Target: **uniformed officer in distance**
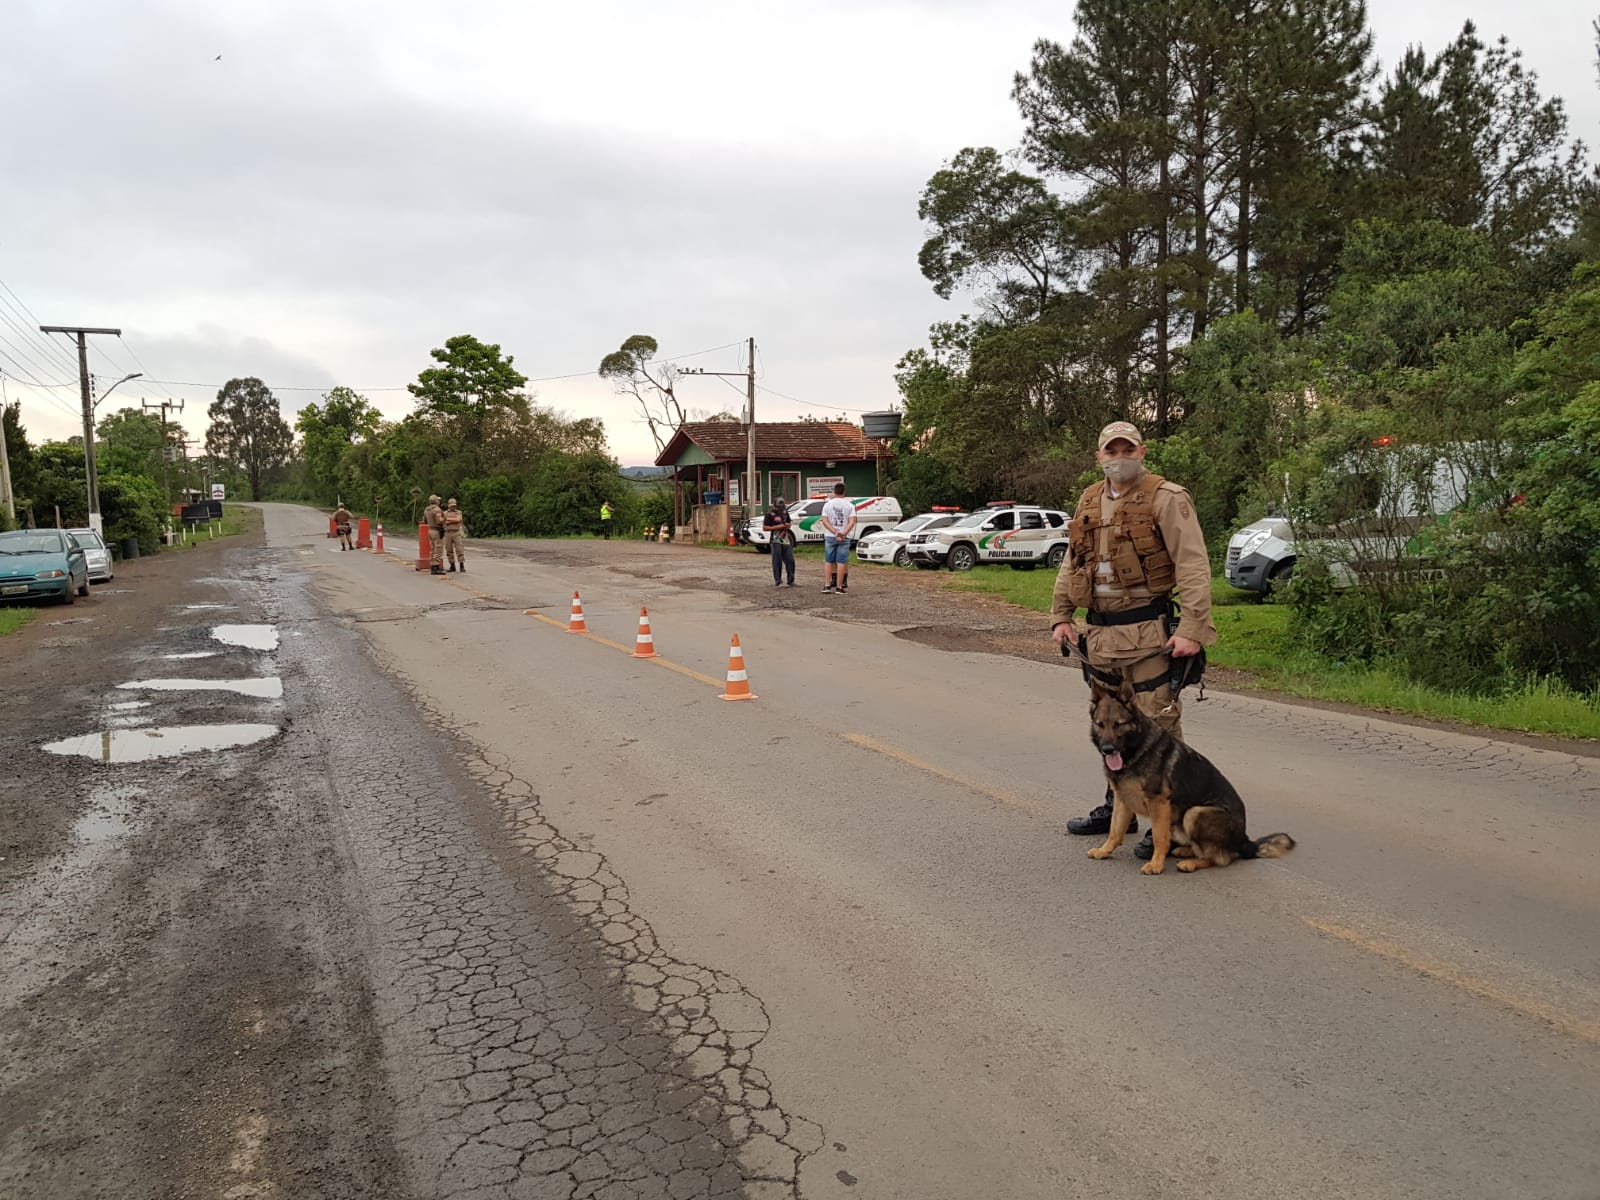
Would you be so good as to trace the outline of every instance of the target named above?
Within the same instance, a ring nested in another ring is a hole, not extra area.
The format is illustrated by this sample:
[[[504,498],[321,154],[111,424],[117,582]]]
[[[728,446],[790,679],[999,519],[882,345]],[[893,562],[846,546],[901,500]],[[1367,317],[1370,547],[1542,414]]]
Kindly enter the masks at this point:
[[[1053,595],[1052,635],[1058,643],[1064,638],[1086,653],[1092,670],[1110,685],[1128,679],[1135,687],[1136,705],[1181,740],[1181,703],[1172,687],[1173,661],[1192,657],[1217,640],[1211,613],[1210,564],[1192,499],[1186,489],[1149,472],[1144,465],[1146,447],[1139,430],[1129,422],[1113,422],[1100,431],[1096,456],[1106,477],[1085,489],[1069,525],[1069,551],[1060,568]],[[1108,786],[1102,803],[1085,816],[1068,820],[1068,832],[1082,836],[1103,836],[1110,828],[1112,800]],[[1140,859],[1152,857],[1149,831],[1134,850]],[[1087,609],[1088,630],[1080,637],[1074,621],[1078,609]],[[1172,595],[1176,591],[1181,599],[1181,613]]]

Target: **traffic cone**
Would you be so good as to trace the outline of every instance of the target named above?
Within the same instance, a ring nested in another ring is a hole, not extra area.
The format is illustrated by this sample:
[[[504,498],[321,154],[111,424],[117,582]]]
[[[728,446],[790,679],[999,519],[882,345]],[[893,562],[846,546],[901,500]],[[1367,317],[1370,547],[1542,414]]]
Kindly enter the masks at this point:
[[[641,606],[639,625],[633,657],[640,658],[648,658],[655,657],[656,653],[646,608]]]
[[[381,554],[385,553],[384,546],[384,532],[382,524],[380,522],[376,527],[375,552]]]
[[[738,543],[734,529],[730,523],[730,526],[728,534],[727,545],[731,547],[737,546]]]
[[[585,634],[589,632],[586,625],[579,592],[575,591],[572,602],[569,624],[566,632],[574,634]]]
[[[750,689],[738,634],[734,633],[730,648],[726,690],[719,698],[727,701],[752,700],[759,698]]]

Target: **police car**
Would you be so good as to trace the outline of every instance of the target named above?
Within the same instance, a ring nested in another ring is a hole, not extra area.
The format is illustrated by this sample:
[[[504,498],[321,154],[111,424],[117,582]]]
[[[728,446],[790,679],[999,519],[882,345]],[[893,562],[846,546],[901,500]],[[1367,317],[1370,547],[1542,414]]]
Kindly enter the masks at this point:
[[[1031,569],[1041,564],[1057,567],[1067,554],[1069,516],[1063,511],[997,500],[942,528],[913,534],[906,547],[908,559],[919,569],[936,569],[945,566],[954,571],[965,571],[983,563],[1005,563],[1021,569]]]
[[[856,544],[856,554],[859,561],[907,566],[911,562],[906,548],[913,534],[946,527],[967,514],[956,507],[936,507],[930,511],[906,519],[890,529],[873,532],[862,537]]]

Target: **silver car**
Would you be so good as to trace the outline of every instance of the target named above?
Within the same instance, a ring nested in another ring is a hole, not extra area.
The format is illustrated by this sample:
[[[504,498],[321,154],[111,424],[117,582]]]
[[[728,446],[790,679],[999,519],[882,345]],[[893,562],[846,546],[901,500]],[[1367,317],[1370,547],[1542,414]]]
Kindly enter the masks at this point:
[[[89,528],[77,528],[66,531],[84,551],[88,569],[89,583],[110,582],[114,577],[111,553],[101,535]]]

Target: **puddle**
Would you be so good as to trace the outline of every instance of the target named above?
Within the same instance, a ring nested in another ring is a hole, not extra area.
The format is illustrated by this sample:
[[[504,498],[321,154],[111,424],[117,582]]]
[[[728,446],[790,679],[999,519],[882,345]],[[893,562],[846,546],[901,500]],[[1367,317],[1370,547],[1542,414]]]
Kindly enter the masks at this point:
[[[138,762],[193,753],[247,746],[274,736],[278,731],[278,726],[263,724],[219,724],[140,729],[107,730],[46,744],[40,748],[47,752],[60,755],[75,755],[110,763]]]
[[[276,628],[270,625],[219,625],[212,628],[212,636],[227,645],[238,646],[255,650],[272,651],[278,647],[278,634]]]
[[[49,625],[54,626],[68,625],[86,623],[90,623],[95,619],[90,617],[76,617],[48,622]]]
[[[151,702],[147,701],[137,700],[135,701],[127,701],[110,704],[109,708],[114,711],[125,711],[149,707]]]
[[[160,656],[163,660],[172,661],[198,659],[220,656],[221,651],[201,651],[165,654]]]
[[[121,683],[116,687],[126,690],[142,689],[168,691],[193,690],[230,691],[243,695],[257,698],[278,699],[283,695],[282,679],[278,677],[258,677],[238,679],[174,678],[139,680]]]
[[[183,610],[190,611],[230,609],[234,607],[234,605],[222,603],[202,603],[200,604],[188,604],[180,606]]]
[[[95,794],[92,804],[74,823],[71,834],[79,843],[94,843],[107,841],[125,835],[132,826],[133,800],[139,793],[130,789],[107,789]]]

